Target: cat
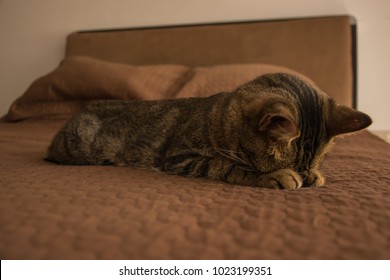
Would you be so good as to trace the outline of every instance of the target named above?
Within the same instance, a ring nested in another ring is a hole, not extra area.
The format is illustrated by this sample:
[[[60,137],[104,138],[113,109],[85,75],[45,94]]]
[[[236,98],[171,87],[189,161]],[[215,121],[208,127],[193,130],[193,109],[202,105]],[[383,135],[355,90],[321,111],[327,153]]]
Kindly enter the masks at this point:
[[[92,102],[81,112],[72,118],[54,138],[47,154],[47,160],[61,164],[80,165],[102,165],[111,164],[120,166],[129,165],[158,170],[170,174],[221,180],[232,184],[281,189],[296,189],[302,187],[316,187],[324,185],[325,180],[319,171],[320,163],[331,146],[335,136],[360,130],[369,126],[372,122],[369,116],[356,110],[340,105],[316,87],[293,75],[282,73],[274,73],[261,76],[239,87],[235,91],[216,94],[206,98],[193,98],[149,101],[129,100],[105,100]]]

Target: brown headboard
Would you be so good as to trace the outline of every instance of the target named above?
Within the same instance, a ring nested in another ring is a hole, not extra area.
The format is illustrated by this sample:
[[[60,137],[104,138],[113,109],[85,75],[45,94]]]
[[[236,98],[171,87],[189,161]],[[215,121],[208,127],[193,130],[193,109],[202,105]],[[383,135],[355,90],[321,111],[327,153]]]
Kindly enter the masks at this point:
[[[297,70],[313,79],[323,90],[336,99],[338,103],[354,106],[356,88],[354,34],[355,27],[351,22],[351,16],[336,16],[330,17],[230,23],[177,26],[171,26],[110,30],[82,31],[70,34],[67,39],[66,56],[75,55],[86,55],[109,61],[136,65],[151,64],[182,64],[192,66],[206,66],[222,64],[249,63],[265,63],[285,66]]]

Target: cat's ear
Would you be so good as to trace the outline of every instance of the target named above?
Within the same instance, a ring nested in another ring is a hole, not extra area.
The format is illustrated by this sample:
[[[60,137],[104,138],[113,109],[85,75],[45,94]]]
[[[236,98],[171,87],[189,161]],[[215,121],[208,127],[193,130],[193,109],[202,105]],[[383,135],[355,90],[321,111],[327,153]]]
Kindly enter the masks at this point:
[[[283,110],[278,110],[278,112],[265,114],[260,120],[259,125],[259,131],[264,132],[276,138],[281,140],[285,140],[289,142],[296,138],[300,136],[300,132],[296,123],[289,112],[283,112]]]
[[[254,129],[279,140],[284,140],[289,142],[301,135],[298,126],[298,124],[288,106],[271,98],[262,98],[247,103],[244,107],[245,113]]]
[[[366,114],[348,107],[340,105],[336,105],[331,112],[329,128],[330,130],[329,132],[332,137],[338,135],[342,134],[349,133],[361,130],[369,126],[372,122],[371,118]]]

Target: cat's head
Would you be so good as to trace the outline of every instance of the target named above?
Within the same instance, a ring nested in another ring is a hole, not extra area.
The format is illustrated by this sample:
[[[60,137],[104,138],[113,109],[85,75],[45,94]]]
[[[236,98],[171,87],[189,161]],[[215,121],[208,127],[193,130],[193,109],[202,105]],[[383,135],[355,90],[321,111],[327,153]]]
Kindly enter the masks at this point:
[[[372,123],[371,119],[368,115],[348,107],[336,104],[334,100],[317,88],[293,75],[282,73],[264,75],[238,88],[236,92],[245,120],[240,144],[247,152],[247,157],[258,170],[268,172],[283,168],[292,168],[297,171],[301,172],[312,169],[317,168],[321,160],[328,150],[334,137],[340,135],[358,131],[367,127]]]

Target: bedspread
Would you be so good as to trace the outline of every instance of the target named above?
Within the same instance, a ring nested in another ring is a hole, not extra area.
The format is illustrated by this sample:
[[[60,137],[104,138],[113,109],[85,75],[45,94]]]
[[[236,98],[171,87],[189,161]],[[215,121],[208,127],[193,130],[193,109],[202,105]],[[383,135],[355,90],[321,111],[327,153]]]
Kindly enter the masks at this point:
[[[45,162],[43,158],[52,137],[63,123],[64,119],[46,118],[13,123],[0,122],[0,259],[390,259],[390,146],[367,131],[337,140],[334,148],[324,161],[322,169],[327,181],[325,187],[294,190],[275,190],[238,186],[210,180],[187,178],[128,167],[98,166],[63,166]]]

